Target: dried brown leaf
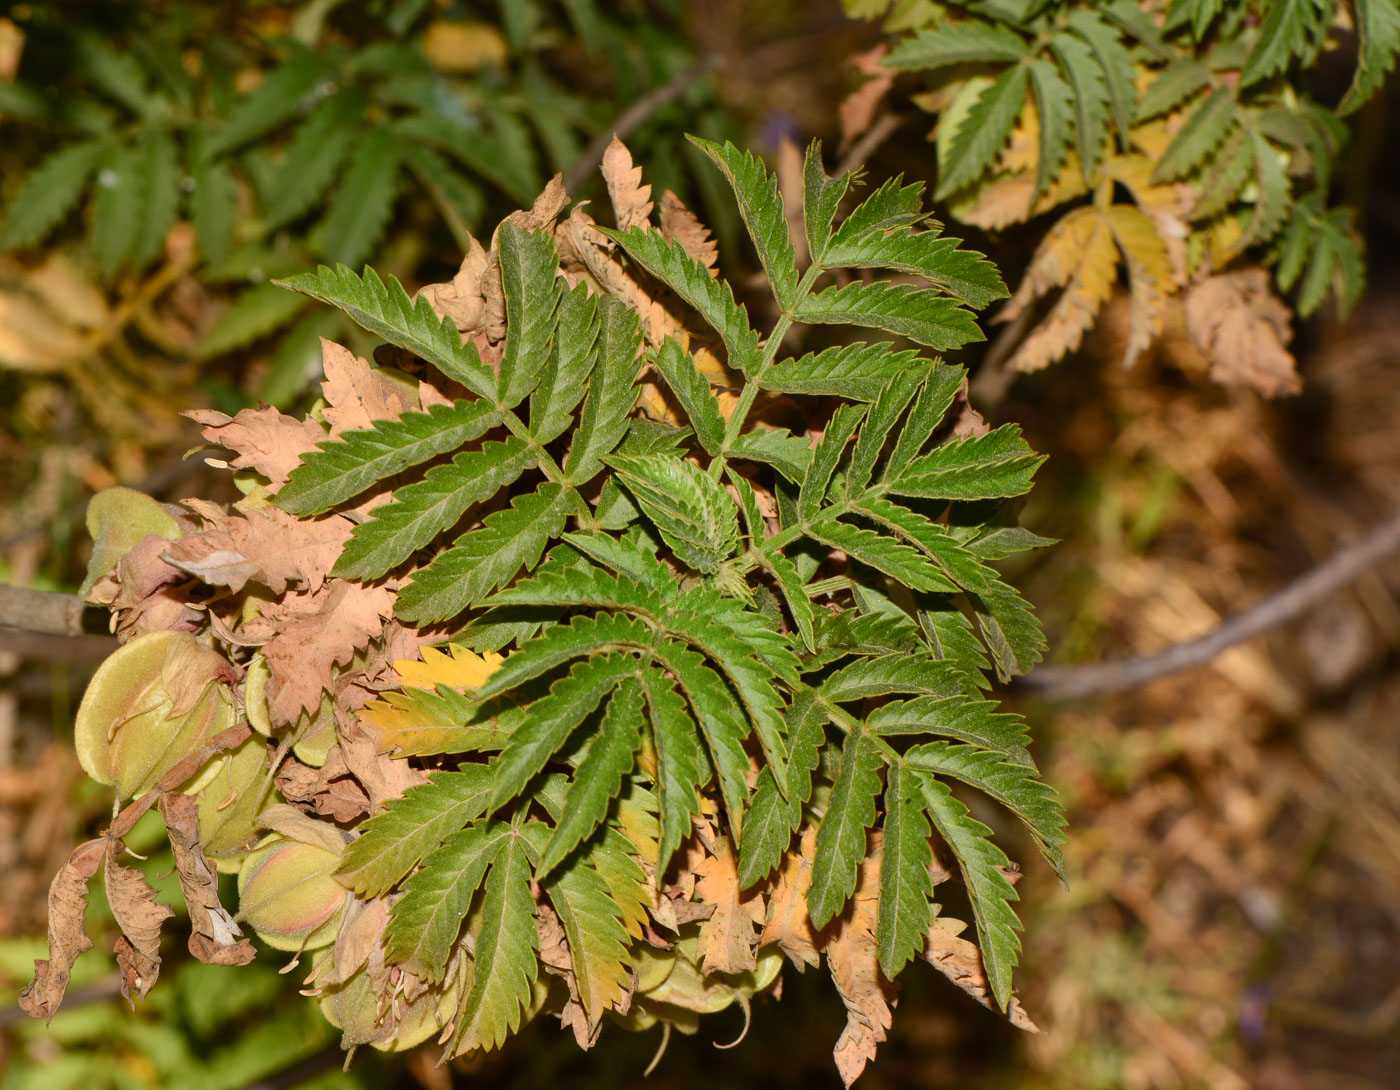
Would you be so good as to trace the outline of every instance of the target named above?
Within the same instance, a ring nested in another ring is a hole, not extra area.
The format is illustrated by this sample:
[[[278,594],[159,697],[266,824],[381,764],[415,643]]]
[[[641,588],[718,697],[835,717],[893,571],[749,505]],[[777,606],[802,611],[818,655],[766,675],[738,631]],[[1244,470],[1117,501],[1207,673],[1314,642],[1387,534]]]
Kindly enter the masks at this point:
[[[614,211],[617,229],[624,231],[637,227],[651,229],[650,218],[654,206],[651,199],[652,187],[642,183],[642,167],[634,166],[631,154],[615,133],[603,156],[601,169]]]
[[[159,949],[161,925],[174,914],[171,908],[155,900],[155,891],[138,870],[119,865],[113,858],[117,845],[111,842],[104,863],[104,879],[107,897],[114,917],[123,934],[116,944],[118,966],[122,976],[121,994],[130,1001],[133,996],[143,999],[158,979],[161,962]]]
[[[393,381],[339,344],[322,338],[323,364],[326,377],[321,387],[327,404],[321,411],[334,436],[344,431],[370,429],[376,421],[396,418],[406,411],[418,408],[415,397],[406,386]]]
[[[755,927],[764,921],[764,907],[762,897],[751,891],[746,897],[740,892],[736,858],[726,838],[719,838],[713,845],[713,854],[707,855],[696,868],[697,881],[695,891],[701,901],[714,906],[714,911],[699,929],[699,962],[706,975],[717,973],[740,973],[757,969]]]
[[[302,712],[315,712],[323,691],[331,691],[334,667],[348,662],[357,651],[378,636],[395,603],[395,592],[390,586],[370,586],[332,578],[315,592],[290,593],[279,601],[262,605],[259,615],[243,626],[246,637],[265,640],[262,649],[270,668],[269,711],[275,723],[293,723]]]
[[[234,451],[237,456],[226,463],[234,469],[251,469],[269,479],[275,489],[286,482],[290,474],[300,463],[303,455],[316,449],[316,444],[326,439],[325,431],[315,421],[286,415],[271,407],[241,410],[234,418],[213,410],[187,410],[183,415],[202,425],[202,433],[207,441]]]
[[[998,1005],[991,995],[978,946],[969,940],[959,937],[967,926],[963,921],[948,917],[936,916],[932,922],[922,955],[926,960],[960,988],[990,1010],[998,1010]],[[1040,1032],[1014,996],[1007,1007],[1007,1017],[1016,1027],[1032,1032]]]
[[[250,580],[266,586],[278,595],[284,593],[290,584],[304,585],[311,591],[319,590],[350,536],[354,524],[340,514],[317,519],[299,519],[272,506],[238,515],[223,514],[213,505],[203,505],[207,530],[168,544],[162,558],[207,584],[239,592]]]
[[[847,1023],[833,1051],[838,1071],[848,1088],[875,1056],[878,1044],[885,1040],[892,1022],[895,988],[884,977],[879,967],[876,932],[879,897],[879,875],[881,856],[878,837],[872,837],[874,849],[861,865],[857,887],[849,906],[841,918],[823,932],[825,953],[832,978],[847,1010]]]
[[[93,945],[84,930],[89,881],[96,873],[106,854],[107,842],[103,839],[94,839],[79,845],[55,875],[48,892],[48,938],[49,958],[35,960],[35,977],[19,996],[19,1006],[32,1017],[51,1018],[61,1004],[75,959]]]
[[[821,963],[806,903],[806,893],[810,885],[817,830],[810,826],[803,830],[798,852],[785,854],[781,870],[769,896],[765,924],[759,941],[761,947],[775,942],[799,969]]]
[[[689,256],[706,267],[715,278],[719,275],[717,267],[718,244],[712,237],[710,230],[684,204],[672,191],[666,190],[662,196],[659,207],[660,231],[667,240],[678,242]]]
[[[190,918],[192,931],[188,943],[189,951],[201,961],[212,964],[231,965],[248,964],[256,954],[249,940],[240,938],[241,932],[233,917],[221,904],[218,897],[218,872],[205,856],[199,842],[197,800],[183,793],[167,792],[160,796],[160,809],[168,830],[178,878]]]
[[[1290,309],[1273,293],[1267,273],[1258,267],[1215,275],[1192,287],[1185,298],[1186,325],[1192,341],[1211,360],[1211,377],[1222,384],[1250,386],[1266,397],[1297,393],[1302,388],[1293,357],[1286,347],[1292,338]]]
[[[880,62],[890,49],[888,43],[882,43],[869,50],[851,57],[851,63],[865,79],[857,89],[846,96],[838,106],[838,118],[841,137],[839,149],[842,153],[857,139],[866,132],[874,121],[882,101],[893,85],[895,72],[882,66]]]

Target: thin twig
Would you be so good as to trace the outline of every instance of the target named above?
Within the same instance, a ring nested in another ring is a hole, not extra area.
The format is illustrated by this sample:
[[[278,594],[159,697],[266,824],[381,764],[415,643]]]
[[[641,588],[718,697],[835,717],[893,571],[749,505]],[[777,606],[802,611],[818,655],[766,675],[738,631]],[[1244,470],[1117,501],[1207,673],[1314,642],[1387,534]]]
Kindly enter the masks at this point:
[[[837,165],[835,173],[837,177],[856,170],[862,167],[875,150],[889,138],[904,122],[905,118],[897,114],[885,113],[853,144]]]
[[[1356,543],[1342,549],[1292,583],[1225,621],[1203,637],[1174,645],[1162,652],[1146,657],[1062,667],[1043,667],[1016,681],[1015,689],[1058,700],[1123,691],[1207,663],[1234,645],[1293,620],[1323,598],[1347,584],[1400,549],[1400,512],[1396,512]]]
[[[614,136],[622,140],[660,109],[682,94],[690,85],[707,74],[721,63],[721,57],[710,56],[678,74],[665,84],[647,93],[618,115],[612,126],[599,133],[582,156],[566,173],[563,180],[564,189],[570,194],[601,165],[605,153]]]

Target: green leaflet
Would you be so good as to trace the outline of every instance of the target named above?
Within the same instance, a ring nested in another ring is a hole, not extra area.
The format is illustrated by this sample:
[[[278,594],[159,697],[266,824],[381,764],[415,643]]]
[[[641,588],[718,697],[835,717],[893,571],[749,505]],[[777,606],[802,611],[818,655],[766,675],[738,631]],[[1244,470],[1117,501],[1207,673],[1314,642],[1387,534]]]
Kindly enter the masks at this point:
[[[880,571],[914,590],[945,592],[957,589],[938,570],[934,565],[914,549],[875,532],[824,517],[808,525],[806,529],[809,536],[829,546],[846,552],[850,557]]]
[[[427,980],[440,981],[472,900],[489,867],[510,838],[510,827],[503,822],[487,821],[452,834],[424,860],[420,870],[403,883],[403,896],[394,906],[391,920],[384,934],[385,959],[388,963],[405,965]]]
[[[264,223],[269,230],[287,225],[311,209],[330,186],[357,136],[357,124],[366,105],[358,93],[350,91],[335,95],[316,106],[298,126],[289,143],[264,212]]]
[[[400,163],[393,136],[384,128],[372,128],[358,140],[330,201],[325,215],[313,233],[313,240],[330,261],[352,267],[360,263],[367,257],[387,226],[399,192]]]
[[[839,245],[834,244],[828,248],[821,263],[825,267],[889,268],[923,278],[960,302],[979,310],[1010,294],[995,266],[978,252],[961,248],[962,240],[943,236],[932,230],[916,231],[907,227],[888,229],[878,227],[863,234],[843,237]],[[764,384],[768,386],[771,376],[764,375]]]
[[[536,952],[540,943],[534,922],[535,902],[530,891],[531,852],[521,829],[513,826],[487,877],[481,912],[483,922],[475,943],[472,986],[461,1008],[451,1047],[452,1055],[468,1050],[496,1048],[519,1028],[524,1007],[528,1004],[538,967]]]
[[[725,425],[720,413],[718,401],[708,381],[700,372],[692,356],[674,339],[668,336],[650,358],[681,405],[702,447],[711,456],[718,455],[723,447]]]
[[[865,406],[842,405],[829,421],[817,446],[808,469],[801,483],[798,499],[798,517],[804,524],[815,518],[824,499],[833,473],[849,441],[866,414]]]
[[[580,1001],[590,1025],[595,1025],[608,1007],[622,1000],[628,985],[628,933],[623,923],[623,912],[607,880],[597,867],[597,863],[607,864],[601,840],[582,853],[570,864],[545,881],[544,890],[559,917],[566,935]]]
[[[298,51],[291,59],[270,73],[245,97],[234,108],[212,142],[211,153],[217,155],[227,153],[255,139],[274,128],[293,115],[327,74],[322,59],[310,51]]]
[[[414,303],[393,276],[386,283],[371,269],[366,268],[363,280],[344,265],[332,270],[322,265],[315,274],[303,274],[277,281],[279,285],[337,307],[365,329],[437,366],[445,375],[461,383],[478,396],[492,400],[496,381],[472,344],[464,342],[450,319],[439,317],[424,298]]]
[[[552,239],[544,232],[524,230],[509,222],[501,224],[498,235],[499,257],[509,333],[498,376],[498,398],[501,405],[512,409],[533,390],[550,354],[557,310],[562,292],[558,269],[558,257]]]
[[[933,862],[933,852],[929,839],[930,827],[924,812],[924,801],[915,775],[905,772],[897,762],[888,767],[884,798],[884,816],[879,903],[876,934],[878,962],[886,978],[893,980],[906,964],[923,950],[932,917],[933,882],[930,869]]]
[[[375,897],[387,891],[451,834],[486,812],[492,786],[491,773],[487,765],[466,765],[458,772],[437,772],[429,784],[410,789],[402,798],[391,802],[385,812],[365,823],[360,836],[349,846],[337,876],[346,886],[365,897]]]
[[[825,264],[827,256],[827,244],[831,236],[832,224],[842,199],[849,188],[851,177],[848,173],[833,179],[824,173],[820,141],[813,141],[807,150],[804,160],[803,189],[803,204],[804,226],[812,261],[819,265]]]
[[[510,506],[485,518],[483,527],[461,536],[452,548],[438,554],[428,566],[415,574],[413,581],[402,590],[395,612],[410,622],[423,625],[453,617],[511,579],[522,567],[529,569],[537,562],[549,540],[559,534],[565,521],[567,495],[558,484],[541,484],[535,492],[514,498]]]
[[[793,249],[776,176],[768,174],[761,160],[727,142],[723,146],[691,135],[690,140],[718,167],[732,188],[742,217],[767,275],[776,300],[783,310],[790,310],[796,301],[798,278]]]
[[[392,502],[375,507],[369,519],[357,526],[333,569],[335,575],[362,580],[379,578],[458,522],[469,508],[490,498],[534,465],[535,454],[524,441],[513,437],[501,442],[487,442],[477,450],[460,453],[450,463],[429,468],[422,480],[398,489]]]
[[[855,325],[884,329],[938,350],[952,350],[985,338],[970,312],[933,289],[919,289],[909,285],[877,281],[871,283],[853,282],[843,287],[829,288],[804,298],[795,311],[796,320],[813,323]]]
[[[1354,0],[1352,7],[1359,44],[1357,64],[1352,83],[1338,107],[1338,113],[1350,114],[1373,95],[1380,86],[1386,74],[1393,70],[1400,47],[1400,8],[1394,0]]]
[[[765,371],[759,381],[762,387],[775,392],[808,395],[838,396],[861,401],[874,401],[894,376],[921,363],[918,350],[896,350],[886,342],[870,343],[859,343],[827,349],[815,354],[809,353],[797,359],[782,359]]]
[[[374,483],[477,439],[500,422],[500,415],[490,404],[479,401],[458,401],[450,405],[434,405],[424,412],[408,412],[393,420],[377,421],[371,429],[346,432],[319,445],[319,450],[304,456],[277,497],[277,505],[290,513],[304,515],[320,514],[364,491]]]
[[[890,492],[901,495],[927,498],[969,500],[1017,496],[1029,491],[1032,477],[1044,458],[1031,452],[1021,435],[1019,425],[1008,424],[980,436],[951,440],[910,462],[897,477],[885,482]]]
[[[929,213],[923,209],[923,183],[919,182],[903,185],[902,176],[897,176],[882,183],[842,221],[833,234],[831,242],[833,246],[843,247],[856,237],[897,228],[918,226],[929,220]]]
[[[813,929],[820,929],[841,912],[855,887],[860,863],[867,855],[867,832],[876,818],[876,797],[881,785],[880,777],[883,761],[875,742],[862,730],[857,729],[848,734],[842,755],[841,768],[818,831],[807,901]]]
[[[961,688],[960,672],[952,664],[925,656],[901,653],[859,659],[835,672],[820,685],[820,696],[829,703],[838,703],[897,693],[931,694],[943,697],[958,695]]]
[[[931,70],[966,63],[1013,63],[1026,55],[1026,44],[1020,36],[1006,26],[969,20],[922,30],[898,43],[885,59],[885,65],[903,70]]]
[[[610,297],[599,303],[601,323],[598,341],[599,362],[595,365],[564,468],[568,481],[575,486],[585,483],[602,470],[604,457],[614,449],[627,430],[629,414],[639,392],[634,384],[643,362],[641,355],[642,339],[636,313]]]
[[[1187,57],[1167,66],[1146,89],[1136,110],[1136,120],[1140,122],[1154,118],[1175,109],[1201,90],[1209,86],[1211,81],[1210,70],[1204,62],[1194,57]]]
[[[634,228],[627,232],[603,231],[618,242],[632,258],[679,295],[709,323],[721,337],[728,353],[730,367],[744,374],[754,374],[761,356],[757,334],[750,328],[746,309],[735,301],[728,283],[712,278],[707,268],[690,257],[678,243],[668,242],[657,232]]]
[[[772,466],[789,481],[800,482],[808,471],[812,456],[812,450],[808,441],[804,437],[791,435],[787,429],[755,429],[737,437],[726,451],[731,460],[736,459],[761,462]]]
[[[1240,88],[1247,88],[1284,70],[1297,57],[1310,58],[1320,48],[1330,20],[1328,11],[1315,0],[1272,0],[1264,10],[1264,17],[1258,28],[1256,41],[1247,58],[1240,76]]]
[[[495,782],[489,808],[494,810],[519,794],[530,779],[544,768],[549,759],[564,746],[573,730],[589,717],[609,691],[625,677],[636,674],[636,660],[624,655],[604,655],[582,660],[568,676],[556,682],[548,694],[531,705],[524,720],[508,738],[504,749],[491,766]]]
[[[983,792],[1006,807],[1025,825],[1045,857],[1063,878],[1063,864],[1059,848],[1064,841],[1064,814],[1053,789],[1038,778],[1034,765],[1007,758],[1003,753],[981,749],[973,745],[933,740],[913,747],[904,754],[905,763],[912,768],[957,779]]]
[[[1136,76],[1132,55],[1119,39],[1119,34],[1092,11],[1080,9],[1069,12],[1068,23],[1075,34],[1089,45],[1094,54],[1110,105],[1121,143],[1126,148],[1132,144],[1130,130],[1138,110]],[[1094,78],[1092,74],[1083,78],[1090,81]],[[1071,50],[1066,56],[1074,56]]]
[[[665,541],[685,564],[699,572],[714,573],[738,546],[737,512],[728,494],[693,463],[672,455],[614,455],[606,461],[655,525]]]
[[[1104,73],[1091,46],[1079,38],[1062,32],[1051,39],[1050,48],[1060,69],[1072,87],[1074,116],[1072,136],[1080,159],[1081,173],[1087,186],[1093,184],[1097,168],[1102,159],[1108,134],[1109,95]]]
[[[1002,72],[992,84],[983,91],[953,138],[948,162],[940,162],[940,179],[935,195],[940,198],[946,197],[969,185],[982,175],[999,154],[1009,138],[1016,119],[1022,111],[1029,77],[1027,67],[1017,64]]]
[[[999,582],[993,588],[978,592],[977,621],[985,643],[995,662],[999,678],[1004,682],[1015,676],[1025,673],[1041,659],[1046,643],[1039,624],[1030,607],[1011,587]]]
[[[214,357],[247,345],[288,324],[304,309],[304,301],[273,283],[257,284],[242,293],[209,330],[197,348],[201,357]]]
[[[664,880],[670,860],[681,843],[690,834],[692,817],[700,814],[697,791],[709,778],[709,766],[696,738],[695,724],[687,710],[685,701],[670,678],[658,668],[647,668],[642,671],[641,680],[649,711],[653,745],[656,752],[656,780],[660,801],[660,827],[657,872],[657,882]]]
[[[778,865],[800,823],[803,809],[812,792],[812,775],[818,765],[820,748],[824,741],[825,713],[815,701],[811,689],[800,689],[794,696],[790,718],[789,746],[787,756],[789,789],[785,798],[767,768],[761,773],[745,818],[738,870],[740,888],[746,888],[765,877]]]
[[[1185,176],[1200,167],[1223,143],[1236,123],[1234,101],[1230,90],[1222,88],[1212,93],[1192,114],[1163,154],[1153,174],[1154,182],[1171,181]]]
[[[928,734],[952,738],[1004,754],[1010,759],[1024,763],[1029,760],[1026,749],[1028,734],[1024,721],[1019,716],[996,711],[998,705],[993,701],[971,698],[961,695],[950,697],[925,695],[883,704],[869,714],[867,728],[878,736]]]
[[[1030,81],[1038,109],[1040,122],[1040,143],[1034,188],[1031,200],[1032,206],[1046,190],[1059,172],[1073,139],[1071,112],[1075,102],[1075,97],[1052,63],[1036,58],[1029,63]]]
[[[222,262],[233,248],[238,215],[236,203],[237,189],[232,171],[225,161],[198,156],[191,150],[190,157],[193,161],[190,172],[194,190],[189,196],[189,212],[201,253],[207,262],[214,264]]]
[[[978,936],[978,945],[992,994],[1004,1011],[1010,998],[1012,973],[1019,957],[1021,946],[1017,933],[1022,927],[1010,902],[1020,899],[1001,869],[1010,862],[1004,852],[990,839],[991,831],[970,815],[966,806],[951,794],[949,787],[930,776],[911,769],[923,795],[927,814],[934,828],[957,859],[968,889]]]
[[[877,462],[892,429],[918,391],[926,376],[916,369],[910,369],[892,377],[882,390],[863,422],[858,439],[852,451],[845,482],[845,492],[848,497],[862,493],[869,483]]]
[[[48,156],[33,170],[5,209],[3,226],[0,230],[0,252],[41,241],[66,215],[76,203],[103,156],[105,143],[94,140],[70,145]]]
[[[597,298],[590,295],[585,285],[580,285],[560,298],[552,349],[537,386],[531,395],[529,420],[531,433],[539,443],[548,443],[559,437],[570,426],[573,411],[585,393],[587,381],[595,363],[599,324]]]
[[[633,767],[633,757],[640,743],[643,718],[643,698],[639,683],[629,678],[614,690],[598,730],[579,765],[565,800],[563,815],[544,851],[537,871],[540,876],[548,875],[579,844],[590,836],[606,817],[612,801],[620,792],[623,780]]]

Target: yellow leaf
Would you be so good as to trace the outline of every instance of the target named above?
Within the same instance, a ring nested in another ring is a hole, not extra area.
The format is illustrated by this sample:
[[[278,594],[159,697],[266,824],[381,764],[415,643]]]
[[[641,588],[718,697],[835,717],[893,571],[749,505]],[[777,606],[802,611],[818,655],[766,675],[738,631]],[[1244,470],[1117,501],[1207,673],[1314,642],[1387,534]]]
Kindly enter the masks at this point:
[[[1127,205],[1113,205],[1104,211],[1127,265],[1132,303],[1129,339],[1123,366],[1130,367],[1155,340],[1162,330],[1167,297],[1173,289],[1171,264],[1165,244],[1151,218],[1137,208]]]
[[[421,661],[397,660],[393,667],[405,686],[430,690],[441,684],[458,689],[475,689],[480,687],[503,662],[502,656],[493,652],[479,655],[460,645],[451,645],[445,650],[426,646],[420,650]]]
[[[1009,365],[1020,371],[1037,371],[1077,348],[1114,288],[1118,263],[1118,251],[1110,223],[1101,210],[1092,206],[1073,210],[1054,225],[1041,242],[1018,291],[1003,311],[1000,320],[1011,320],[1056,287],[1064,289],[1048,315],[1021,344]]]

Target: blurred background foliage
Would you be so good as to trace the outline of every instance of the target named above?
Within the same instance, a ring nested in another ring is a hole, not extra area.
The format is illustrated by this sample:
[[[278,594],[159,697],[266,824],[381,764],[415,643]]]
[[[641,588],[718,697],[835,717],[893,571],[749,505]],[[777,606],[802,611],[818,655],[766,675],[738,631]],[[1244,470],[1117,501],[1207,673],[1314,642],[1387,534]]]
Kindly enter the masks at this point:
[[[779,165],[814,135],[876,177],[938,178],[938,141],[927,142],[927,75],[899,76],[842,144],[842,103],[870,84],[869,49],[902,41],[947,4],[858,4],[857,15],[906,18],[906,26],[848,20],[837,0],[617,0],[11,3],[0,29],[0,580],[71,590],[86,561],[82,511],[92,491],[120,482],[168,499],[219,496],[178,409],[305,404],[315,396],[321,334],[370,350],[358,333],[266,281],[326,261],[368,262],[412,285],[449,279],[469,238],[531,199],[556,170],[581,179],[574,197],[599,197],[592,143],[619,126],[650,183],[673,190],[715,230],[731,277],[753,263],[682,133],[735,138]],[[1205,670],[1117,696],[1055,706],[1024,699],[1044,765],[1072,810],[1068,890],[1034,866],[1019,885],[1028,924],[1022,998],[1045,1034],[1019,1035],[930,974],[910,974],[889,1043],[861,1086],[926,1088],[1381,1090],[1400,1068],[1400,710],[1400,566],[1382,567],[1290,629],[1236,649]],[[1037,605],[1059,662],[1145,653],[1196,635],[1294,577],[1400,505],[1400,328],[1396,278],[1400,209],[1386,180],[1397,170],[1393,86],[1348,118],[1348,150],[1313,191],[1356,210],[1351,227],[1370,253],[1370,288],[1344,325],[1331,299],[1291,326],[1301,394],[1276,401],[1207,381],[1210,360],[1175,319],[1123,370],[1135,316],[1128,271],[1118,270],[1092,329],[1059,366],[996,389],[987,417],[1020,422],[1049,461],[1022,521],[1063,543],[1008,574]],[[0,1009],[0,1089],[80,1087],[637,1086],[658,1042],[617,1032],[591,1054],[543,1023],[470,1069],[437,1069],[430,1046],[395,1061],[363,1054],[342,1074],[333,1033],[270,955],[240,971],[180,962],[171,936],[167,976],[136,1013],[117,1003],[111,963],[86,955],[67,1010],[46,1027]],[[109,641],[0,635],[0,987],[15,995],[41,952],[47,882],[74,842],[101,826],[108,803],[78,772],[71,750],[71,710]],[[740,1045],[737,1016],[672,1043],[647,1086],[838,1086],[828,1055],[843,1015],[820,983],[788,972],[781,1004],[760,1003]],[[1048,232],[1049,218],[1018,216],[1002,225],[957,224],[1017,284]],[[1356,36],[1339,24],[1318,67],[1296,77],[1317,104],[1341,103],[1354,73]],[[985,185],[1021,171],[1028,194],[1038,155],[1012,140]],[[155,853],[142,867],[160,889],[170,860]],[[109,948],[111,923],[96,907],[92,937]],[[992,812],[977,815],[1016,843]]]

